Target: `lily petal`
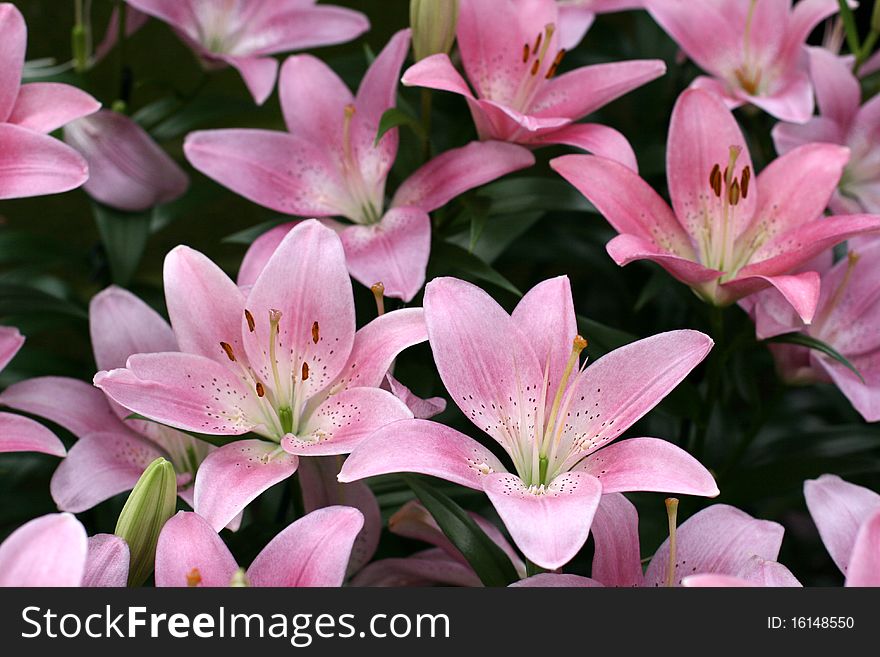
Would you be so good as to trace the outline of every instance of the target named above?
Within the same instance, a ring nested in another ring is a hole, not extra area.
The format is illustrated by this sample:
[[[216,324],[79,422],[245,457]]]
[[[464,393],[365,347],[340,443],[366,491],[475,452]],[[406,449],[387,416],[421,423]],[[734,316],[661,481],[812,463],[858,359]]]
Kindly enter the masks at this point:
[[[638,514],[635,506],[620,493],[603,494],[594,516],[591,528],[595,546],[592,568],[592,577],[606,586],[625,587],[640,587],[643,579],[638,528]]]
[[[220,587],[229,586],[238,566],[232,555],[217,533],[205,519],[195,513],[181,511],[167,521],[161,531],[156,548],[155,579],[157,587],[183,587],[187,586]]]
[[[28,522],[13,532],[0,546],[0,587],[79,587],[82,581],[86,562],[87,548],[87,537],[85,529],[75,517],[67,513],[44,515]]]
[[[27,31],[24,19],[20,11],[12,3],[5,3],[0,6],[0,34],[3,34],[3,39],[0,43],[0,122],[5,122],[12,111],[18,95],[26,49]]]
[[[880,510],[872,514],[862,525],[857,535],[850,559],[846,582],[847,587],[880,587]]]
[[[0,452],[38,452],[60,457],[64,457],[67,452],[62,442],[48,429],[41,424],[29,418],[9,413],[0,412]]]
[[[7,122],[39,132],[47,134],[77,119],[97,112],[102,105],[90,95],[71,85],[55,83],[30,83],[22,86]]]
[[[51,137],[11,124],[0,124],[0,199],[30,197],[64,192],[81,186],[88,178],[88,164],[74,149]]]
[[[130,553],[128,545],[123,539],[111,534],[99,534],[88,538],[87,558],[82,583],[82,587],[125,587],[127,583],[130,563]]]

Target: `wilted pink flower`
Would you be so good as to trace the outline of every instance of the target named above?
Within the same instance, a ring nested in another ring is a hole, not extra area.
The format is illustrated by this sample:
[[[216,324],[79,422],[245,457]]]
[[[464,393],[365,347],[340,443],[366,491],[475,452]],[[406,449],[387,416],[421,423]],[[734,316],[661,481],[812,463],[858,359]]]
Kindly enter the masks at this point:
[[[387,295],[409,301],[423,285],[430,248],[431,232],[429,213],[465,191],[535,162],[528,150],[502,143],[476,143],[446,152],[428,162],[401,184],[385,212],[385,183],[398,149],[397,129],[392,129],[375,144],[381,116],[395,105],[398,74],[409,47],[409,30],[398,32],[370,67],[355,97],[328,65],[308,55],[290,57],[282,68],[280,86],[281,103],[289,133],[260,130],[215,130],[191,133],[185,144],[186,155],[195,168],[250,200],[280,212],[319,217],[344,216],[356,225],[331,224],[340,232],[351,276],[366,286],[382,281]],[[291,226],[285,225],[268,232],[254,248],[271,254]]]
[[[233,584],[261,587],[337,587],[342,585],[354,541],[363,524],[363,516],[357,509],[343,506],[334,506],[314,511],[294,522],[275,537],[257,556],[244,574],[214,528],[196,513],[179,512],[164,525],[157,544],[155,571],[156,585],[160,587],[221,587]]]
[[[540,283],[525,296],[510,316],[480,288],[453,278],[438,278],[426,286],[425,317],[435,362],[450,396],[469,419],[498,442],[511,459],[514,475],[481,443],[444,425],[422,420],[401,421],[376,431],[347,458],[338,478],[344,482],[391,472],[415,472],[432,475],[486,492],[523,554],[541,567],[556,569],[570,560],[587,540],[591,520],[602,493],[631,490],[668,491],[711,496],[719,493],[711,476],[691,455],[665,441],[652,438],[636,438],[605,446],[661,401],[708,353],[713,341],[697,331],[676,331],[655,336],[617,349],[581,372],[579,355],[586,343],[578,333],[568,278],[562,277]]]
[[[0,546],[0,586],[33,587],[125,587],[127,582],[129,566],[129,549],[124,540],[114,535],[100,534],[89,538],[82,524],[70,513],[45,515],[30,521],[13,532]]]
[[[96,112],[101,105],[88,94],[72,86],[56,83],[33,83],[21,85],[21,77],[25,55],[27,35],[26,25],[20,11],[12,4],[0,2],[0,199],[35,196],[62,192],[81,186],[88,178],[88,164],[73,150],[47,134],[75,119]]]
[[[0,404],[48,419],[73,433],[78,439],[53,475],[50,486],[52,497],[61,510],[76,513],[82,512],[115,495],[132,489],[148,465],[158,457],[164,457],[172,463],[178,476],[178,490],[181,498],[192,506],[194,475],[200,463],[215,448],[182,432],[149,421],[128,419],[132,412],[109,400],[103,392],[83,381],[65,377],[48,376],[29,379],[12,385],[0,395]],[[124,366],[131,354],[176,351],[177,342],[169,324],[143,301],[122,288],[110,287],[92,298],[89,309],[90,329],[95,360],[99,368],[107,370]]]
[[[745,140],[731,112],[714,96],[700,89],[683,92],[673,110],[667,148],[667,178],[673,209],[642,179],[625,167],[601,157],[571,154],[551,161],[551,166],[590,200],[620,234],[607,244],[608,253],[620,265],[644,259],[656,262],[677,279],[689,285],[703,299],[722,307],[771,286],[777,289],[807,323],[812,320],[819,294],[819,274],[799,269],[828,248],[851,237],[880,230],[880,217],[869,215],[823,217],[823,212],[839,181],[850,151],[832,144],[811,144],[796,149],[772,162],[756,177]]]
[[[867,587],[880,587],[880,495],[866,488],[849,483],[834,475],[826,474],[814,480],[804,482],[804,492],[809,511],[818,528],[821,537],[830,555],[846,578],[846,586]]]
[[[188,177],[172,158],[133,120],[117,112],[104,110],[68,124],[64,130],[65,141],[84,156],[89,166],[89,179],[84,186],[85,191],[97,201],[124,211],[140,211],[174,200],[186,192],[189,182]]]
[[[861,89],[859,81],[852,72],[851,63],[822,48],[809,48],[810,67],[820,114],[802,125],[778,122],[772,133],[777,152],[784,154],[801,145],[813,142],[826,142],[844,145],[850,149],[850,159],[844,171],[837,190],[831,199],[830,206],[834,212],[880,212],[880,100],[876,97],[861,105]]]
[[[370,563],[352,579],[352,585],[374,587],[442,585],[476,587],[482,586],[481,580],[462,554],[445,535],[429,512],[418,502],[410,501],[388,519],[389,532],[402,537],[421,541],[431,544],[433,548],[422,550],[404,558],[387,558]],[[505,551],[521,578],[525,575],[525,565],[520,557],[496,527],[475,513],[468,513],[472,519],[498,547]]]
[[[61,457],[65,456],[66,450],[61,441],[50,431],[45,427],[32,419],[9,413],[0,412],[0,452],[17,452],[28,451],[39,452]],[[0,370],[4,369],[24,344],[25,339],[16,328],[0,326]],[[0,394],[0,403],[6,403]]]
[[[675,40],[688,56],[712,77],[700,76],[692,85],[715,93],[732,109],[745,104],[753,104],[781,120],[799,123],[807,122],[813,113],[814,100],[804,49],[807,37],[820,22],[839,10],[838,0],[801,0],[792,6],[791,0],[699,0],[645,0],[645,7],[661,27]]]
[[[332,5],[317,5],[315,0],[125,0],[130,6],[169,24],[183,41],[193,49],[207,67],[232,66],[240,73],[255,101],[260,105],[269,97],[275,85],[278,67],[274,54],[346,42],[356,38],[369,29],[369,22],[362,13]]]
[[[448,55],[438,54],[421,60],[406,71],[402,80],[404,84],[453,92],[465,96],[481,140],[493,139],[529,145],[568,144],[614,159],[633,169],[637,166],[631,146],[619,132],[603,125],[575,122],[624,94],[662,75],[665,71],[664,62],[657,60],[640,60],[587,66],[556,76],[565,51],[560,41],[560,31],[567,44],[574,39],[568,29],[560,30],[559,8],[554,0],[461,0],[457,39],[464,70],[475,92],[454,67]]]
[[[302,222],[289,232],[246,294],[204,255],[181,245],[166,257],[164,273],[166,303],[179,350],[129,356],[126,368],[97,373],[94,383],[118,403],[146,417],[181,430],[207,434],[237,436],[252,432],[261,437],[229,443],[209,455],[199,468],[195,484],[195,510],[219,530],[262,492],[295,472],[299,456],[323,456],[347,453],[374,430],[396,420],[413,417],[404,403],[379,386],[400,350],[427,339],[422,309],[412,308],[386,313],[355,333],[355,310],[340,237],[316,220]]]
[[[807,326],[775,291],[767,291],[758,295],[752,312],[758,338],[763,339],[791,332],[800,331],[830,345],[846,358],[859,372],[861,378],[839,361],[815,350],[788,344],[770,344],[781,375],[791,383],[833,382],[868,422],[880,421],[880,283],[880,240],[876,239],[862,247],[850,248],[848,256],[832,266],[830,251],[821,267],[821,293],[815,319]]]

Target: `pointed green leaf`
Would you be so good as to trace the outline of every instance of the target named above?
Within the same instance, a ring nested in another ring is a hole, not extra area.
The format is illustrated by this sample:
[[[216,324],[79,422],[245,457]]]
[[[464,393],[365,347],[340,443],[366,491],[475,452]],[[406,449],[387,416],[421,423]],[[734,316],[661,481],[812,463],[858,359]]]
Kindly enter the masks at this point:
[[[844,356],[831,346],[824,342],[806,334],[798,332],[792,332],[767,339],[763,342],[770,343],[778,343],[795,345],[804,347],[818,351],[828,356],[837,361],[849,369],[865,384],[865,380],[855,366]]]
[[[127,286],[131,280],[139,265],[145,250],[149,238],[152,219],[152,211],[136,213],[124,212],[93,202],[93,211],[97,227],[108,258],[113,282],[121,286]]]
[[[397,127],[404,126],[409,127],[420,139],[424,141],[426,137],[423,126],[416,118],[409,114],[398,108],[394,107],[385,111],[381,118],[374,144],[377,145],[382,138],[388,131]]]

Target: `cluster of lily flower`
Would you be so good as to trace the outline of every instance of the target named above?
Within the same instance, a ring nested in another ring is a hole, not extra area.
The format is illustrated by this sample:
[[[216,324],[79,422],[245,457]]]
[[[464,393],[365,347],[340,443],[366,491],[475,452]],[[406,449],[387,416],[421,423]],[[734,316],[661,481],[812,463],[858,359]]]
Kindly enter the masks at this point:
[[[0,545],[0,585],[117,586],[145,581],[154,568],[157,586],[293,586],[479,584],[481,580],[422,505],[411,501],[391,517],[389,530],[433,546],[408,557],[371,562],[382,529],[378,505],[364,478],[391,473],[424,473],[486,493],[513,541],[480,516],[473,519],[509,557],[525,586],[799,586],[778,558],[783,528],[726,505],[712,505],[675,527],[643,573],[636,509],[621,493],[637,490],[712,497],[719,493],[711,473],[683,449],[655,437],[617,438],[661,401],[707,356],[714,342],[700,331],[680,330],[647,337],[585,365],[568,278],[559,276],[536,285],[510,314],[479,287],[450,277],[424,282],[431,245],[430,213],[470,189],[534,164],[533,149],[557,143],[588,151],[552,159],[551,167],[585,196],[619,233],[606,247],[617,264],[651,259],[711,305],[739,304],[752,315],[760,339],[802,330],[844,354],[861,375],[825,354],[792,345],[773,346],[781,375],[789,381],[833,381],[868,422],[880,420],[880,221],[877,99],[863,103],[850,58],[805,43],[814,28],[840,8],[837,0],[706,0],[469,0],[413,3],[413,29],[396,33],[374,60],[355,94],[318,57],[294,54],[279,67],[273,54],[355,39],[369,27],[361,13],[308,1],[128,0],[127,30],[134,32],[150,17],[168,23],[208,66],[236,67],[257,104],[278,89],[287,132],[227,128],[189,133],[184,152],[192,167],[256,204],[290,215],[316,217],[275,227],[253,242],[234,281],[207,257],[183,245],[167,253],[163,275],[168,322],[131,292],[113,286],[93,297],[88,314],[97,372],[93,383],[53,376],[22,380],[0,394],[3,406],[54,422],[79,438],[69,450],[43,424],[17,413],[0,412],[0,451],[38,451],[62,458],[50,486],[61,512],[29,521]],[[20,84],[27,36],[23,18],[12,4],[0,4],[0,199],[50,194],[82,186],[97,201],[125,210],[140,210],[181,196],[189,177],[134,121],[73,87],[52,83]],[[645,8],[705,73],[676,102],[669,129],[666,164],[671,208],[638,174],[634,151],[619,131],[578,120],[666,71],[661,60],[617,62],[558,72],[565,52],[577,46],[598,12]],[[433,157],[398,187],[387,205],[385,185],[399,145],[396,128],[377,136],[383,114],[395,106],[399,83],[464,95],[480,140]],[[808,507],[830,554],[850,585],[880,585],[880,495],[829,474],[803,484]],[[240,568],[217,532],[238,527],[247,504],[298,470],[306,514],[275,537],[246,570]],[[426,340],[451,401],[507,455],[506,463],[480,442],[431,419],[446,402],[418,398],[391,375],[398,353]],[[781,120],[772,133],[780,156],[758,173],[731,109],[749,104]],[[407,303],[424,288],[424,305],[387,312],[357,329],[351,279]],[[123,530],[89,537],[74,515],[132,488]],[[149,546],[138,543],[138,511],[169,504],[152,490],[170,490],[194,510],[171,516]],[[561,572],[592,534],[596,546],[591,579]],[[0,365],[6,365],[25,341],[15,328],[0,331]],[[849,254],[835,263],[832,248],[846,241]],[[413,36],[417,61],[402,73]],[[455,39],[464,75],[448,55]],[[228,436],[219,448],[195,436]],[[65,144],[48,135],[63,125]]]

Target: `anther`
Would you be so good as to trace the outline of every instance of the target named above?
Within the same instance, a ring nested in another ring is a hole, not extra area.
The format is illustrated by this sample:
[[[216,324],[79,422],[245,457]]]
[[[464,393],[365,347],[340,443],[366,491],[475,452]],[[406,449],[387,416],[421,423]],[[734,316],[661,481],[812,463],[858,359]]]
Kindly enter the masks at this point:
[[[302,372],[301,370],[302,377],[302,381],[306,381],[308,379],[309,375],[309,368],[307,362],[303,362],[302,365]]]
[[[523,45],[523,49],[522,62],[525,63],[527,62],[530,56],[530,51],[528,43],[527,43]]]
[[[728,190],[728,200],[731,206],[736,206],[740,199],[740,195],[741,189],[738,180],[734,179]]]
[[[716,163],[712,169],[710,174],[709,181],[710,186],[716,196],[720,198],[721,194],[722,178],[719,164]]]
[[[262,383],[258,381],[257,383],[256,381],[256,390],[257,396],[261,398],[265,396],[265,389]]]
[[[566,53],[566,49],[560,49],[545,76],[545,79],[549,79],[553,77],[556,73],[558,68],[562,61]]]
[[[195,587],[202,583],[202,578],[200,572],[198,568],[193,568],[186,576],[187,587]]]
[[[319,328],[319,324],[316,320],[311,327],[311,334],[313,343],[317,344],[320,338]]]
[[[250,332],[255,332],[255,321],[252,315],[248,309],[244,309],[244,313]]]
[[[533,48],[532,47],[532,52],[537,53],[541,45],[543,37],[543,33],[539,32],[537,36],[536,41]]]
[[[740,184],[742,197],[743,199],[747,198],[748,194],[750,180],[751,174],[750,166],[746,166],[743,170],[741,174]]]
[[[221,341],[220,344],[221,347],[226,354],[230,361],[235,362],[236,358],[232,346],[228,343]]]
[[[530,73],[532,76],[536,76],[538,72],[541,63],[540,59],[535,59],[533,62]]]

